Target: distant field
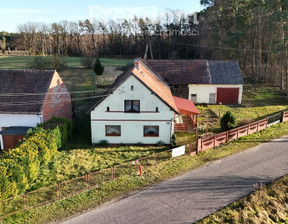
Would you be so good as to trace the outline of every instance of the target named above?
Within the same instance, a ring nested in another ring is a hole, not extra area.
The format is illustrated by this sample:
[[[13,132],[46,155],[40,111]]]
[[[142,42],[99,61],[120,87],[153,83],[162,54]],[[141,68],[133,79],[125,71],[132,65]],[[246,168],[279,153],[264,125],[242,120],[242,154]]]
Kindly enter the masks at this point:
[[[30,68],[30,64],[36,56],[0,56],[0,69],[28,69]],[[101,58],[100,60],[104,66],[123,66],[129,63],[132,64],[133,60],[132,59],[112,58]],[[83,66],[81,62],[82,57],[63,57],[63,59],[67,64],[69,66]]]

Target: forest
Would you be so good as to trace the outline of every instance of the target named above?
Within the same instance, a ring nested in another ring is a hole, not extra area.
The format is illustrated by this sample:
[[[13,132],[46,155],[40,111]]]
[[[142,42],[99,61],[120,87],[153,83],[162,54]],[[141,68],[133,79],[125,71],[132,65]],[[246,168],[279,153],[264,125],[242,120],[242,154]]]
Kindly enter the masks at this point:
[[[288,0],[201,0],[201,4],[206,8],[197,14],[197,24],[193,14],[187,15],[183,12],[178,10],[169,10],[158,19],[152,18],[138,18],[136,14],[134,18],[121,21],[104,21],[86,19],[82,21],[63,21],[50,24],[42,24],[34,22],[19,24],[17,33],[0,32],[1,48],[3,53],[12,50],[26,51],[28,55],[44,55],[98,57],[122,57],[126,58],[143,57],[158,59],[198,59],[221,60],[238,60],[246,80],[256,83],[261,83],[277,85],[282,89],[286,89],[288,84],[288,52],[287,45],[288,27],[287,23],[288,15]]]

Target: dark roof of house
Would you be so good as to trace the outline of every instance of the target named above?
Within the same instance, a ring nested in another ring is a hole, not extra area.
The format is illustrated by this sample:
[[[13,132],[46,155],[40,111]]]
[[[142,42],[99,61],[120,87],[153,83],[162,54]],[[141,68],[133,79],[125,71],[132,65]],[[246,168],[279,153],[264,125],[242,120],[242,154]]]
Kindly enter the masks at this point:
[[[231,84],[236,85],[240,85],[244,84],[238,61],[221,61],[199,60],[140,60],[145,64],[153,71],[162,77],[167,82],[171,85],[177,85],[200,84],[220,84],[227,85]]]
[[[5,129],[6,130],[0,131],[1,136],[2,135],[26,135],[27,131],[33,127],[21,126],[12,126]]]
[[[164,81],[159,77],[150,71],[149,70],[141,71],[141,72],[137,69],[133,67],[127,72],[122,73],[121,75],[117,77],[113,84],[107,89],[103,96],[104,97],[99,98],[96,103],[89,111],[90,112],[98,105],[110,94],[119,86],[129,77],[132,75],[137,79],[144,85],[149,89],[161,100],[172,109],[177,113],[178,113],[177,107],[175,103],[171,92],[170,89]]]
[[[0,113],[37,113],[41,112],[43,104],[51,82],[55,72],[51,70],[47,71],[18,70],[0,70],[0,81],[1,79],[0,88]]]

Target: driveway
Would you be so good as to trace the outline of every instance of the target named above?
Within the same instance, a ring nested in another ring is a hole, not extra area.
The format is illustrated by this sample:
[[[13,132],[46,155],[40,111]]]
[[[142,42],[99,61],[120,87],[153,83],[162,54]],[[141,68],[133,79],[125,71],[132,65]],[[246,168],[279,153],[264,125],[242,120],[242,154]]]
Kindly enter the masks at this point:
[[[249,193],[262,184],[266,184],[288,173],[288,136],[253,148],[244,152],[239,153],[214,162],[189,172],[184,175],[168,180],[114,203],[105,205],[97,209],[88,212],[65,220],[61,223],[70,224],[121,223],[125,224],[152,223],[192,223],[205,217]]]

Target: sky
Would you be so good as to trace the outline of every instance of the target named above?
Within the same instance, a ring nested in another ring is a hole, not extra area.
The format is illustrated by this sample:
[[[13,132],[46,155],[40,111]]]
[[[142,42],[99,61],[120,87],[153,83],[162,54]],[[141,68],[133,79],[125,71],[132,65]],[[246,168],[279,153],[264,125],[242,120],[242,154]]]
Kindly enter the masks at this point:
[[[144,17],[155,18],[164,13],[166,9],[178,10],[182,10],[188,13],[200,12],[203,8],[200,4],[200,0],[147,0],[143,1],[129,0],[52,0],[45,1],[39,0],[16,0],[10,1],[4,0],[0,0],[0,31],[14,32],[18,31],[17,27],[22,24],[29,22],[45,23],[48,24],[65,20],[72,21],[76,21],[88,19],[93,20],[93,18],[100,20],[116,20],[120,18],[124,18],[128,19],[132,17],[136,14],[139,17]]]

